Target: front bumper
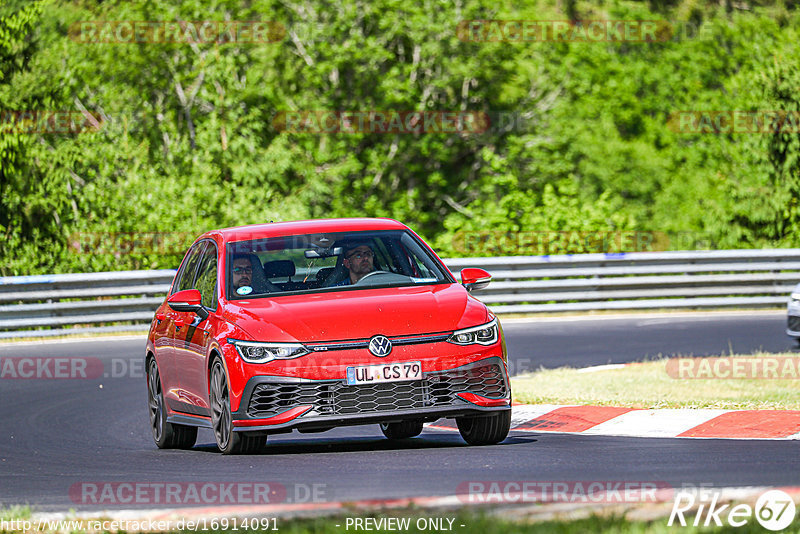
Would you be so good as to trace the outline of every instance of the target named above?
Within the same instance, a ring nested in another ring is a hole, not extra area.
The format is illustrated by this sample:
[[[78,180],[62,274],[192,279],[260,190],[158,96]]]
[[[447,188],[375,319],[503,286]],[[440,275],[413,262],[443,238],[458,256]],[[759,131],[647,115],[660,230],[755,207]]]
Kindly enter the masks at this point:
[[[787,325],[786,334],[791,337],[800,338],[800,301],[792,299],[787,306]]]
[[[423,373],[423,380],[349,386],[341,380],[315,380],[270,376],[257,376],[250,379],[246,385],[239,409],[232,414],[234,431],[250,431],[283,432],[293,429],[309,431],[322,430],[335,427],[415,419],[430,421],[445,417],[461,417],[510,409],[510,387],[505,363],[501,357],[490,357],[451,369]]]

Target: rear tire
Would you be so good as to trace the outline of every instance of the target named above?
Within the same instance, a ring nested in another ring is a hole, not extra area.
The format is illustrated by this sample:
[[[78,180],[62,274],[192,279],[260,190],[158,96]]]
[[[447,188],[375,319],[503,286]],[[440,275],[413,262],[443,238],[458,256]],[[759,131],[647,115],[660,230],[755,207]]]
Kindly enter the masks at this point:
[[[411,420],[409,421],[405,421],[390,423],[381,423],[380,426],[382,433],[389,439],[404,439],[417,436],[423,431],[423,421]]]
[[[488,445],[500,443],[506,438],[510,430],[511,414],[511,410],[505,410],[505,411],[482,416],[472,417],[457,418],[456,421],[459,431],[463,439],[470,445]]]
[[[218,358],[213,361],[210,377],[210,401],[212,412],[212,425],[218,448],[224,454],[249,454],[257,452],[265,447],[267,435],[249,432],[234,432],[233,428],[227,377],[221,360]]]
[[[150,358],[148,365],[148,400],[151,429],[155,443],[159,448],[166,449],[172,448],[183,449],[189,449],[193,447],[197,438],[197,427],[168,423],[160,376],[155,358]]]

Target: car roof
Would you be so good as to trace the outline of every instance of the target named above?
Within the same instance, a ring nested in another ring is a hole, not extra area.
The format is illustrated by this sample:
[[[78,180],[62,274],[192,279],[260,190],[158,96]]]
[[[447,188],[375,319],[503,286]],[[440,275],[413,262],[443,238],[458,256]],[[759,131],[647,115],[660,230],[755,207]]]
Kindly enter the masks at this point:
[[[386,218],[338,218],[336,219],[317,219],[283,222],[275,222],[226,228],[208,231],[196,239],[212,237],[220,238],[223,243],[254,239],[323,232],[338,232],[407,229],[407,226],[395,220]]]

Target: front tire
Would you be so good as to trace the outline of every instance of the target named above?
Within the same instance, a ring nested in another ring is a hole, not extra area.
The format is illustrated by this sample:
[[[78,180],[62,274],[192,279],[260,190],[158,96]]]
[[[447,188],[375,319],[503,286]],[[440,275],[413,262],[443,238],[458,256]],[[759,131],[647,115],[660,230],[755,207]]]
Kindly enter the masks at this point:
[[[459,431],[463,439],[470,445],[488,445],[500,443],[506,438],[510,430],[511,414],[511,410],[505,410],[505,411],[482,416],[457,418],[456,421]]]
[[[393,440],[411,438],[419,435],[423,429],[423,422],[415,420],[390,423],[381,423],[380,426],[381,430],[386,437]]]
[[[151,429],[155,443],[159,448],[166,449],[172,448],[183,449],[193,448],[197,438],[197,427],[168,423],[165,404],[159,371],[155,358],[150,358],[148,366],[148,400]]]
[[[210,377],[210,402],[212,410],[212,425],[218,448],[224,454],[244,454],[257,452],[265,446],[267,436],[246,432],[234,432],[233,428],[227,377],[221,360],[218,358],[213,361]]]

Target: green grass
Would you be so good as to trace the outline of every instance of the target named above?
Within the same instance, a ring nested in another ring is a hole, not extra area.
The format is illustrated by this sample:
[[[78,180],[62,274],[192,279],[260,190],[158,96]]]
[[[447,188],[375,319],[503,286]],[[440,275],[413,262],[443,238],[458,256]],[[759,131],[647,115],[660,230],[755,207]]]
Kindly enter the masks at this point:
[[[6,521],[18,519],[28,519],[31,517],[32,511],[29,506],[13,506],[10,508],[0,508],[0,521]]]
[[[800,409],[800,379],[678,379],[670,377],[666,370],[667,358],[654,361],[632,364],[623,368],[583,372],[570,368],[543,370],[512,378],[512,391],[516,401],[533,404],[609,405],[638,408],[707,408],[730,409]],[[765,354],[761,353],[742,357],[798,357],[798,354]]]

